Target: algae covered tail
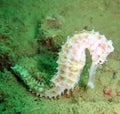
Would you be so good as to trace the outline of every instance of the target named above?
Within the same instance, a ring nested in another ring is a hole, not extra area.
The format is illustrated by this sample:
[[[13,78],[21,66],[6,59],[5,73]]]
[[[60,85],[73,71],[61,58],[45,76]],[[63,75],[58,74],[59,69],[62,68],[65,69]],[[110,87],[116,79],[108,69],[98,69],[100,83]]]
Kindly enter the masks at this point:
[[[90,67],[89,76],[88,86],[92,88],[94,88],[94,78],[96,69],[99,64],[103,64],[106,61],[109,54],[114,51],[114,48],[111,40],[107,40],[105,36],[100,34],[99,32],[89,31],[84,31],[77,34],[75,34],[70,38],[68,38],[66,42],[62,47],[61,52],[60,50],[59,56],[57,61],[58,65],[57,71],[51,80],[52,86],[53,87],[49,87],[43,83],[38,81],[32,77],[32,73],[29,73],[25,67],[18,63],[13,67],[12,68],[15,73],[21,78],[31,91],[33,91],[38,95],[42,97],[42,96],[52,98],[52,97],[56,98],[57,96],[61,96],[61,95],[65,90],[70,91],[68,90],[73,90],[80,78],[80,75],[83,69],[86,62],[86,57],[85,50],[88,49],[90,53],[92,60],[91,69]]]

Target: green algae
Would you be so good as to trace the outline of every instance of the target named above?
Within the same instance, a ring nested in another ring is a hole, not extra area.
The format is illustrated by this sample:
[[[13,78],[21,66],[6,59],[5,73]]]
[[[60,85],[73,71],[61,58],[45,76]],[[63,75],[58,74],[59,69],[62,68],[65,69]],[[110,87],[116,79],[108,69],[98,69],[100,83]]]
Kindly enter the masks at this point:
[[[86,52],[86,56],[87,60],[86,58],[86,63],[80,76],[79,86],[83,88],[85,91],[87,88],[87,84],[88,80],[89,70],[91,63],[92,63],[89,51],[87,49]]]

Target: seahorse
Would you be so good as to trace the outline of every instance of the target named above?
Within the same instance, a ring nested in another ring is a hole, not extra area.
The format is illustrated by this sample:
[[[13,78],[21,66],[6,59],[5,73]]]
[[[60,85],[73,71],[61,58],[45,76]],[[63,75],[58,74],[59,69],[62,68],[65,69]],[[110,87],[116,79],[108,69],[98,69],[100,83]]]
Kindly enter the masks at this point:
[[[90,88],[94,88],[94,79],[96,70],[98,66],[98,65],[103,64],[106,60],[107,62],[107,57],[110,53],[114,51],[114,48],[111,40],[107,40],[105,36],[106,35],[102,35],[98,32],[93,31],[95,30],[89,31],[84,31],[86,30],[83,31],[75,34],[71,37],[72,38],[68,37],[66,42],[62,47],[61,51],[59,52],[59,56],[57,62],[58,63],[57,72],[50,81],[53,83],[53,87],[51,87],[47,88],[44,84],[42,84],[34,79],[27,71],[18,65],[16,64],[13,68],[12,66],[13,71],[19,73],[20,77],[25,83],[28,87],[38,95],[42,97],[55,98],[58,96],[61,96],[62,92],[63,94],[66,89],[68,91],[72,89],[73,90],[76,85],[77,85],[80,78],[80,75],[86,63],[86,55],[85,50],[88,49],[90,53],[92,59],[92,63],[89,72],[89,76],[88,85]]]

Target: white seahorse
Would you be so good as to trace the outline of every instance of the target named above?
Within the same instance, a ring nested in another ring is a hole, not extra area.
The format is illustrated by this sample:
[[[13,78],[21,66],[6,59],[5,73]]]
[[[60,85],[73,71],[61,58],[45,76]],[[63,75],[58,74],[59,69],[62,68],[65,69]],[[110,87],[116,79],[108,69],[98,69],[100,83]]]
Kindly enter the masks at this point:
[[[12,68],[14,71],[19,73],[20,76],[21,74],[22,79],[29,87],[31,89],[37,93],[37,95],[38,95],[51,98],[54,97],[55,99],[58,95],[59,96],[66,90],[74,89],[75,86],[78,82],[80,78],[80,74],[82,71],[86,62],[86,57],[85,52],[86,48],[89,50],[90,54],[92,57],[92,63],[89,72],[89,77],[88,86],[92,88],[94,88],[94,82],[93,84],[96,69],[99,64],[103,64],[107,59],[107,57],[110,53],[114,51],[114,47],[112,45],[112,41],[110,40],[108,41],[104,35],[100,35],[99,32],[89,31],[83,31],[83,32],[76,34],[75,34],[70,38],[68,38],[66,43],[62,46],[61,52],[59,53],[59,57],[57,61],[58,65],[58,70],[51,80],[51,82],[55,85],[51,88],[46,90],[44,86],[45,85],[41,86],[41,84],[31,77],[29,73],[21,68],[20,66],[16,65],[13,67]]]

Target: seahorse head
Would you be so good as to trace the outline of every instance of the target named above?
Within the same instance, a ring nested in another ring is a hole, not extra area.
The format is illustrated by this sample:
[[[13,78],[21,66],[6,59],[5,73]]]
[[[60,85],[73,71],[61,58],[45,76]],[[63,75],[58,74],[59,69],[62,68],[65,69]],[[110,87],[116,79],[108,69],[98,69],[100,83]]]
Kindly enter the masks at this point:
[[[94,56],[93,54],[94,57],[93,57],[96,64],[103,64],[106,60],[107,62],[107,58],[110,53],[114,51],[114,46],[113,48],[112,41],[111,40],[107,41],[109,40],[107,40],[99,42],[94,52]]]

